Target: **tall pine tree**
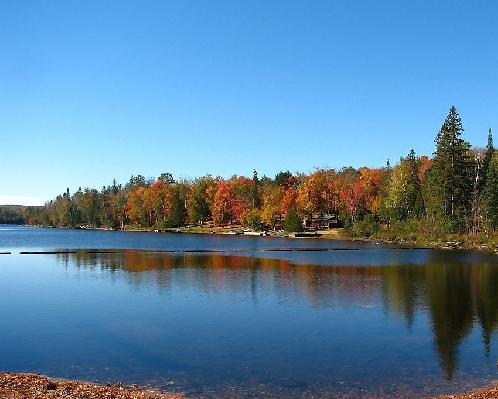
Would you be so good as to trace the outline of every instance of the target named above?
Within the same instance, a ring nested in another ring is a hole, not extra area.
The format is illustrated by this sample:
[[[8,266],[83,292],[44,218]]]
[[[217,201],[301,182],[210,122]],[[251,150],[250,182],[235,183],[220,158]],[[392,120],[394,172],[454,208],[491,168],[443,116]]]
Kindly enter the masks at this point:
[[[485,224],[487,230],[496,230],[498,227],[498,160],[496,159],[491,129],[489,129],[488,136],[488,142],[482,165],[483,173],[483,177],[480,181],[482,189],[480,203]]]
[[[474,174],[474,163],[469,153],[469,143],[461,138],[463,131],[461,120],[455,107],[453,105],[436,138],[436,149],[433,161],[426,180],[428,186],[425,191],[428,214],[440,227],[454,231],[462,231],[467,228],[472,208],[472,197]]]
[[[472,218],[473,232],[478,233],[481,229],[483,220],[485,216],[482,208],[483,204],[482,197],[483,191],[485,187],[489,166],[494,154],[493,138],[491,129],[489,129],[488,134],[487,146],[484,152],[478,150],[475,154],[476,171],[475,175],[472,205]]]
[[[496,230],[498,227],[498,161],[495,156],[490,160],[486,178],[486,182],[482,194],[481,199],[484,218],[487,230]]]
[[[487,142],[486,151],[482,164],[482,177],[480,180],[480,189],[484,188],[486,182],[487,174],[489,166],[494,154],[494,149],[493,142],[492,131],[493,130],[489,129]]]
[[[380,207],[379,212],[380,216],[385,223],[389,226],[393,218],[389,201],[389,191],[391,183],[392,170],[389,159],[388,159],[385,166],[380,190]]]

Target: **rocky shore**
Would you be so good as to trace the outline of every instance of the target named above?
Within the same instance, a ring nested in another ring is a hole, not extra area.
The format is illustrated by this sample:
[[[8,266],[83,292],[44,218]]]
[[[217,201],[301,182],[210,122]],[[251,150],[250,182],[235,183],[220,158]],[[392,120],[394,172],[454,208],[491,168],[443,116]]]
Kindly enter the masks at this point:
[[[475,391],[471,393],[452,395],[447,396],[443,396],[437,399],[498,399],[498,386],[488,388],[481,390]]]
[[[0,373],[0,399],[7,399],[125,399],[185,399],[184,395],[177,393],[166,393],[151,389],[134,385],[128,386],[117,384],[103,386],[84,382],[53,379],[36,374],[10,373]],[[438,397],[437,399],[498,399],[498,385],[490,388],[480,390],[469,393],[443,396]],[[334,397],[333,394],[329,397]]]
[[[179,399],[185,396],[178,394],[164,393],[137,386],[125,386],[117,384],[104,386],[74,381],[50,379],[46,377],[34,374],[0,373],[0,398],[5,399],[113,399]]]

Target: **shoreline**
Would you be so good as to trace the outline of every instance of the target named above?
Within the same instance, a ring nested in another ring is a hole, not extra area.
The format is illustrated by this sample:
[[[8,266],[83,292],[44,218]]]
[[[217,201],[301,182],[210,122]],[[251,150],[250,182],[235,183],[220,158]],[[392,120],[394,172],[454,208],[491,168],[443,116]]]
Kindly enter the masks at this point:
[[[452,236],[437,240],[423,240],[411,239],[404,237],[387,238],[383,237],[355,237],[349,236],[344,233],[344,228],[307,232],[305,236],[294,236],[295,233],[289,233],[282,231],[259,231],[245,230],[239,226],[221,227],[206,227],[200,226],[188,227],[170,228],[160,231],[143,228],[131,227],[120,230],[116,230],[107,228],[73,227],[62,227],[44,226],[22,225],[26,227],[57,228],[92,231],[134,232],[160,234],[200,234],[205,235],[228,236],[264,237],[269,238],[310,239],[318,239],[336,241],[352,241],[387,245],[394,248],[403,249],[418,249],[465,250],[476,251],[498,255],[498,244],[488,241],[479,240],[480,237],[466,236]]]
[[[34,373],[0,373],[0,398],[5,399],[38,399],[42,398],[51,399],[79,399],[83,398],[96,399],[184,399],[186,397],[180,393],[169,393],[136,385],[127,385],[115,384],[99,385],[94,383],[75,380],[57,379]]]
[[[341,239],[345,240],[365,242],[377,244],[381,244],[389,246],[393,248],[402,249],[435,249],[453,251],[477,251],[482,253],[486,253],[490,255],[498,255],[498,245],[490,243],[474,242],[465,239],[465,237],[459,237],[455,240],[446,240],[434,241],[430,240],[424,241],[416,240],[412,240],[400,237],[395,239],[378,237],[364,238],[353,237],[349,238],[343,236]]]
[[[477,390],[471,392],[448,395],[439,396],[433,399],[498,399],[498,385],[493,386]]]
[[[53,378],[34,373],[21,373],[5,372],[0,374],[0,398],[5,399],[77,399],[83,398],[96,399],[183,399],[187,397],[182,393],[176,393],[166,392],[153,388],[134,385],[110,384],[102,385],[83,381]],[[498,384],[490,387],[479,389],[469,392],[432,397],[432,399],[498,399]]]

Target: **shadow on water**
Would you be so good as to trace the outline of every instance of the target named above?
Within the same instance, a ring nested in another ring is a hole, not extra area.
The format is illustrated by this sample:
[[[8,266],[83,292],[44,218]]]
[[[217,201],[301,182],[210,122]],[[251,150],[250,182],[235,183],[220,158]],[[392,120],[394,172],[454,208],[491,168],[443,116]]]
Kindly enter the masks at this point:
[[[176,270],[198,270],[203,272],[192,275],[187,283],[202,291],[240,291],[255,292],[270,283],[281,298],[303,299],[312,307],[332,307],[338,304],[375,303],[377,296],[380,295],[384,312],[400,315],[405,319],[406,329],[411,329],[417,314],[428,313],[432,328],[434,346],[442,369],[447,380],[451,381],[458,366],[458,348],[472,331],[476,321],[481,331],[483,351],[489,355],[492,336],[498,326],[498,265],[466,263],[475,255],[453,253],[449,257],[437,250],[424,266],[407,264],[384,266],[356,266],[296,264],[287,259],[261,258],[247,256],[216,254],[172,254],[129,251],[119,252],[80,252],[56,254],[60,262],[88,269],[96,268],[113,272],[121,271],[126,273],[131,284],[138,287],[144,282],[143,273],[148,272],[147,279],[153,279],[159,290],[168,290],[164,273]],[[461,262],[448,264],[443,261],[458,256]]]

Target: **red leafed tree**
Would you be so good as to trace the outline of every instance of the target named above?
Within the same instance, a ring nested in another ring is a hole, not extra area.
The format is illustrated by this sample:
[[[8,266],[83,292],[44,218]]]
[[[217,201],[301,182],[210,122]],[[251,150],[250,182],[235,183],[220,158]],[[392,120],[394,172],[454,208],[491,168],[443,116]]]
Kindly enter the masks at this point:
[[[345,185],[342,189],[340,193],[340,197],[343,204],[344,208],[353,222],[362,207],[364,198],[364,188],[362,183],[358,178],[351,184]]]
[[[229,182],[231,186],[231,189],[235,195],[232,208],[233,210],[233,218],[240,222],[244,221],[246,216],[252,208],[252,180],[246,177],[241,176],[232,178]]]
[[[235,204],[236,200],[235,193],[233,186],[229,181],[218,181],[216,188],[216,192],[214,198],[212,213],[213,219],[215,223],[221,225],[230,223],[235,217]]]
[[[280,205],[280,210],[283,214],[287,215],[291,209],[296,208],[296,204],[297,194],[296,190],[294,186],[290,186],[288,187],[287,187],[283,195]]]

